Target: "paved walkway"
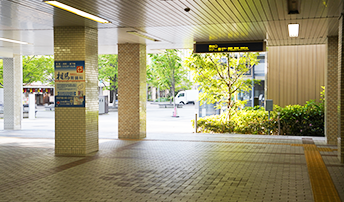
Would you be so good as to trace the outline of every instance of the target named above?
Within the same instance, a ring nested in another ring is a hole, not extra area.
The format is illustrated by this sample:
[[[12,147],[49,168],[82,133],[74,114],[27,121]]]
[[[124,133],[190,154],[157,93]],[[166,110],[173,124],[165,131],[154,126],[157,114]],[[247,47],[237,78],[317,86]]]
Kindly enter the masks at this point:
[[[324,138],[314,137],[306,137],[212,134],[194,134],[190,132],[186,133],[152,131],[145,140],[120,140],[116,138],[108,138],[109,132],[100,133],[100,149],[97,153],[84,157],[54,157],[54,139],[45,133],[46,128],[42,127],[35,130],[33,128],[15,132],[2,130],[0,134],[0,201],[182,201],[314,201],[344,201],[344,165],[338,163],[336,146],[330,146],[325,144]]]

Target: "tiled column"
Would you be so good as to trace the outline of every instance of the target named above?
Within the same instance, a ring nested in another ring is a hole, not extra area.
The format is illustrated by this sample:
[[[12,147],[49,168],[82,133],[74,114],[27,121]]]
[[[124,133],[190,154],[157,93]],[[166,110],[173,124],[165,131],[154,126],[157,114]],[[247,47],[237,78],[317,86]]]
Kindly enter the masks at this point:
[[[20,130],[21,128],[22,112],[23,108],[22,101],[22,61],[22,55],[13,55],[13,58],[3,58],[3,69],[4,91],[4,130]]]
[[[338,44],[338,81],[339,85],[338,92],[338,106],[339,104],[338,113],[338,123],[339,127],[338,132],[338,156],[342,164],[343,162],[344,164],[344,150],[342,149],[344,146],[344,141],[342,141],[344,138],[344,58],[344,54],[342,50],[343,42],[344,44],[343,35],[343,25],[344,21],[343,18],[344,16],[342,15],[339,21],[339,25]]]
[[[326,75],[325,80],[326,78],[325,95],[325,133],[327,144],[333,145],[337,145],[338,129],[338,108],[337,110],[338,102],[338,36],[332,36],[328,37],[327,44],[327,68]]]
[[[86,84],[85,101],[85,107],[55,107],[55,155],[85,155],[92,152],[98,151],[99,147],[98,140],[98,113],[99,109],[98,100],[98,33],[97,29],[86,27],[54,27],[54,57],[55,61],[85,61],[85,80]]]
[[[118,47],[118,114],[118,138],[126,138],[137,139],[146,137],[146,66],[146,46],[141,44],[119,44]]]

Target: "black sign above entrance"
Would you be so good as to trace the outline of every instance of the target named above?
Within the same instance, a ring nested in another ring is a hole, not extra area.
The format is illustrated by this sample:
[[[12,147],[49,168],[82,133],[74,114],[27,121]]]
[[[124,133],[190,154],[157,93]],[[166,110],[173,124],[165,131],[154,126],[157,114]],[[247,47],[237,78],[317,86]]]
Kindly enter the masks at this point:
[[[266,51],[266,44],[263,40],[259,42],[245,42],[239,43],[241,42],[231,43],[198,43],[194,44],[194,53],[206,53],[235,52],[262,52]]]

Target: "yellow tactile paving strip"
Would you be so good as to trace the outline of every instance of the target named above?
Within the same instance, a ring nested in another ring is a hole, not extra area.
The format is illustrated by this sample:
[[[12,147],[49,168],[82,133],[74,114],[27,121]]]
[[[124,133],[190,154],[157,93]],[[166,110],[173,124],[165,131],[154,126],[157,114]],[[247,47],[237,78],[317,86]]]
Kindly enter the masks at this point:
[[[317,148],[318,151],[325,152],[330,152],[337,151],[335,149],[327,148]]]
[[[329,148],[317,148],[316,145],[303,145],[304,149],[305,156],[307,164],[309,176],[311,182],[314,199],[315,202],[341,202],[341,200],[334,185],[330,175],[319,152]]]

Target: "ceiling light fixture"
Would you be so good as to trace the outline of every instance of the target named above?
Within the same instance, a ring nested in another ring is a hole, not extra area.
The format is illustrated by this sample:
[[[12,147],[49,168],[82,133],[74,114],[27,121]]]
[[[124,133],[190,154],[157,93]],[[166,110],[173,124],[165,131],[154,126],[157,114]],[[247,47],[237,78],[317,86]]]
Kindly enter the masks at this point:
[[[299,24],[288,24],[289,37],[298,37],[299,33]]]
[[[146,33],[144,33],[136,31],[127,31],[128,34],[132,34],[138,36],[152,41],[159,42],[160,40],[152,38],[152,37],[146,35]]]
[[[44,0],[44,2],[59,8],[70,12],[75,14],[89,19],[97,22],[105,24],[108,23],[112,23],[109,21],[91,14],[85,12],[67,5],[59,2],[57,1]]]
[[[16,43],[21,44],[29,44],[29,43],[16,40],[9,39],[5,38],[1,38],[0,36],[0,40],[8,42]]]

